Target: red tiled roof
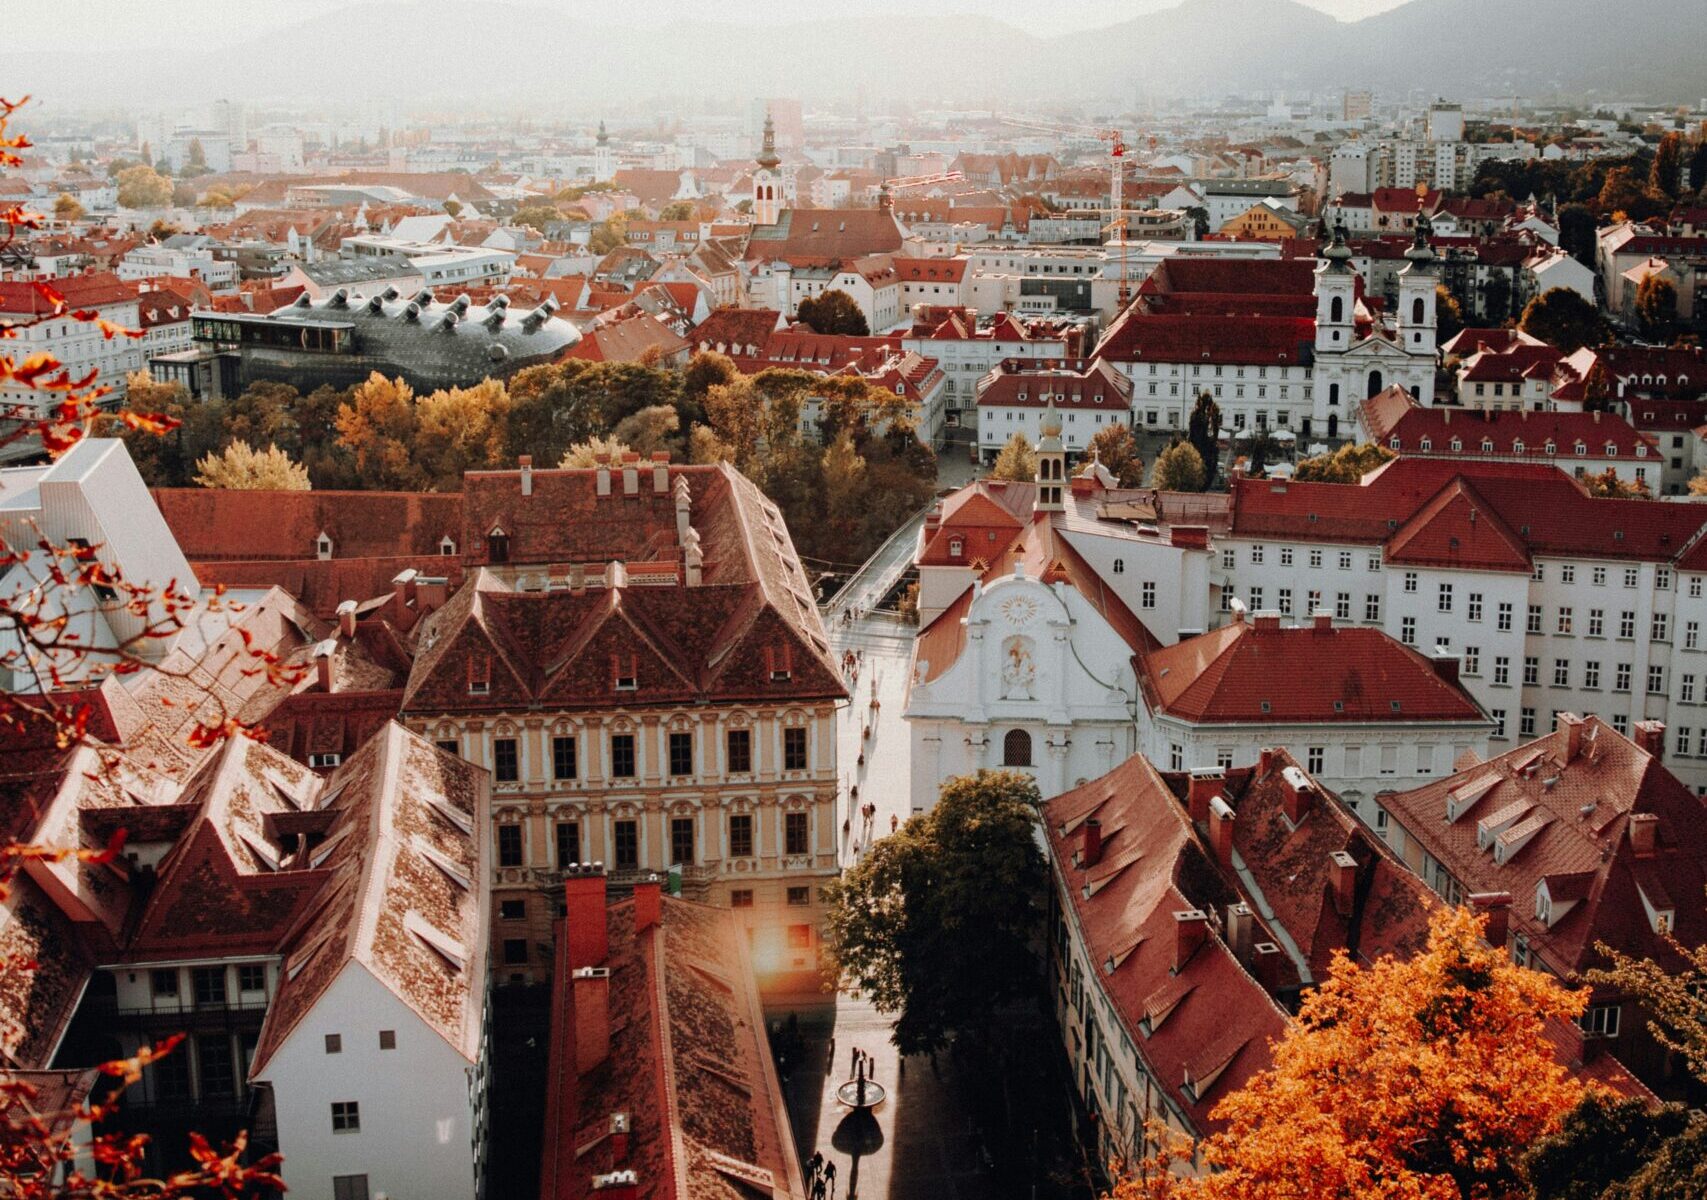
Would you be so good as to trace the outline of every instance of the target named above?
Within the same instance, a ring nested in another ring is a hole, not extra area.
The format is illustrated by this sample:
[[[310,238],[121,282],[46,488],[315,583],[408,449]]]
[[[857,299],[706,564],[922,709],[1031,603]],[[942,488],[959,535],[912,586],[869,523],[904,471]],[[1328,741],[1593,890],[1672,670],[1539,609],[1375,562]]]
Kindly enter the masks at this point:
[[[1027,360],[1012,360],[1004,363],[981,384],[976,403],[979,408],[1042,408],[1051,402],[1061,408],[1106,411],[1118,416],[1128,410],[1132,383],[1105,360],[1096,360],[1078,371],[1048,366]]]
[[[1310,260],[1225,259],[1205,257],[1164,258],[1142,288],[1142,292],[1163,294],[1206,293],[1221,295],[1313,296],[1316,264]]]
[[[735,356],[768,357],[767,345],[781,323],[782,314],[776,310],[723,307],[714,310],[692,330],[690,336],[696,349],[716,351]]]
[[[1296,317],[1253,317],[1233,323],[1216,316],[1150,315],[1134,305],[1118,317],[1094,350],[1093,356],[1119,362],[1224,363],[1293,366],[1311,363],[1315,334],[1315,319]]]
[[[440,556],[440,541],[448,536],[460,544],[463,497],[457,493],[298,491],[289,492],[194,488],[156,488],[151,493],[186,557],[193,562],[316,559],[318,537],[323,531],[333,540],[332,560]]]
[[[1346,626],[1318,629],[1311,626],[1282,627],[1278,618],[1258,616],[1144,654],[1140,678],[1150,710],[1197,723],[1252,722],[1268,724],[1359,722],[1395,724],[1411,721],[1483,721],[1479,708],[1460,688],[1442,679],[1426,658],[1377,629]]]
[[[918,258],[896,255],[892,260],[898,279],[904,282],[926,282],[959,283],[963,280],[970,262],[963,258]]]
[[[109,274],[89,274],[55,278],[39,282],[0,281],[0,312],[11,314],[42,315],[54,311],[55,303],[42,293],[43,288],[57,291],[72,309],[95,309],[137,301],[138,285]]]
[[[1480,410],[1420,406],[1403,389],[1392,388],[1362,403],[1362,421],[1372,441],[1405,454],[1426,454],[1441,457],[1475,458],[1487,454],[1530,457],[1568,467],[1573,458],[1610,459],[1659,462],[1657,443],[1615,414],[1599,412]],[[1491,440],[1492,449],[1483,448]]]

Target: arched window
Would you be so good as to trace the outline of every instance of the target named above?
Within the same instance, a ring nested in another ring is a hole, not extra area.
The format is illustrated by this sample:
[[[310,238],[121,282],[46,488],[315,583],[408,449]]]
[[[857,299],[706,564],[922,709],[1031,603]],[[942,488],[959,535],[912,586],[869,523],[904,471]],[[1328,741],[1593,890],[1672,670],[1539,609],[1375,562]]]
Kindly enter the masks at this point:
[[[1330,407],[1338,407],[1340,400],[1340,386],[1337,382],[1329,385],[1329,396],[1328,403]]]
[[[1419,297],[1413,299],[1412,312],[1412,324],[1417,325],[1423,324],[1425,320],[1425,302],[1423,298]]]
[[[1337,324],[1343,322],[1344,307],[1343,298],[1336,295],[1331,299],[1330,308],[1330,323]]]
[[[1021,729],[1012,729],[1005,734],[1003,744],[1003,766],[1009,766],[1032,767],[1032,747],[1030,733]]]
[[[487,542],[488,560],[492,563],[508,563],[508,535],[500,529],[495,529],[488,534]]]
[[[1373,397],[1379,394],[1383,387],[1383,376],[1379,370],[1372,370],[1369,374],[1367,396]]]

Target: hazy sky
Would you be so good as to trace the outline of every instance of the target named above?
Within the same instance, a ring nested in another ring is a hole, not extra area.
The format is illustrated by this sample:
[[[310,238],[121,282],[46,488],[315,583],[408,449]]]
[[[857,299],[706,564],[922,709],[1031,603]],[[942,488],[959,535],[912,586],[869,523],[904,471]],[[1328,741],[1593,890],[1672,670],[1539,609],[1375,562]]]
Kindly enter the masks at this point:
[[[8,49],[22,52],[70,46],[98,50],[156,45],[181,39],[188,31],[209,46],[232,41],[355,4],[384,3],[388,0],[70,0],[4,0]],[[698,0],[625,0],[618,6],[584,0],[512,0],[517,3],[592,19],[659,23],[689,17],[755,22],[778,19],[808,19],[828,15],[930,13],[938,16],[976,11],[1037,32],[1055,33],[1095,27],[1178,2],[1172,0],[976,0],[839,0],[831,7],[818,0],[726,0],[714,5]],[[1353,20],[1397,6],[1402,0],[1301,0],[1340,19]],[[465,0],[459,6],[465,22],[479,11],[479,0]]]

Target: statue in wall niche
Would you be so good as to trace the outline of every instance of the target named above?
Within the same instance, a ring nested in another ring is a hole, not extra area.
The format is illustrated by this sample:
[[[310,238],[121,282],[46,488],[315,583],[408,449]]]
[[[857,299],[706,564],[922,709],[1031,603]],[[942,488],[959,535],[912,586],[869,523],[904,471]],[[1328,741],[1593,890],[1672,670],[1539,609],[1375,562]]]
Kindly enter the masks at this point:
[[[1029,638],[1014,636],[1005,640],[1003,646],[1001,698],[1011,700],[1033,700],[1037,673],[1032,644]]]

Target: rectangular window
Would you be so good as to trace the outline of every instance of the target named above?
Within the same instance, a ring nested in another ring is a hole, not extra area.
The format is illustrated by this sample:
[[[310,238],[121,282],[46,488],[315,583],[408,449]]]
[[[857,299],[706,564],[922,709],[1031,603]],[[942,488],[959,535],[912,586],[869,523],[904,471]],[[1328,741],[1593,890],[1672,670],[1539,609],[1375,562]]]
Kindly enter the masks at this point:
[[[732,889],[730,893],[730,906],[737,909],[752,908],[754,904],[754,892],[750,889]]]
[[[449,739],[440,739],[435,742],[437,748],[447,753],[454,755],[460,755],[460,747],[459,743],[455,738]]]
[[[1682,674],[1679,679],[1679,699],[1681,703],[1694,703],[1695,695],[1695,676],[1691,674]]]
[[[1618,713],[1613,715],[1612,720],[1612,725],[1615,731],[1622,736],[1628,736],[1629,728],[1629,722],[1627,714]]]
[[[1293,606],[1293,597],[1291,588],[1278,588],[1278,608],[1282,615],[1292,616]]]
[[[570,780],[576,778],[578,769],[577,741],[573,735],[565,735],[552,737],[553,777],[558,780]]]
[[[615,778],[633,778],[636,774],[635,739],[634,734],[612,734],[611,739],[611,775]]]
[[[1700,598],[1703,593],[1701,576],[1691,576],[1688,585],[1688,595],[1692,598]]]
[[[1600,664],[1597,660],[1584,663],[1584,689],[1598,689],[1600,685]]]
[[[1556,634],[1561,635],[1570,635],[1573,631],[1573,609],[1568,606],[1562,606],[1557,610],[1556,619]]]
[[[1380,554],[1372,554],[1367,557],[1366,567],[1369,572],[1379,572],[1382,568],[1382,562]]]
[[[751,740],[751,731],[747,729],[732,729],[727,731],[726,742],[727,772],[731,774],[746,774],[752,771]]]
[[[1307,759],[1306,770],[1314,776],[1323,773],[1325,761],[1325,748],[1320,746],[1310,746],[1306,750]]]
[[[1527,738],[1534,736],[1536,724],[1536,709],[1529,707],[1525,707],[1520,710],[1520,736]]]
[[[329,1033],[324,1036],[324,1043],[325,1053],[329,1055],[340,1054],[342,1050],[342,1043],[341,1034]]]
[[[1323,552],[1319,549],[1311,549],[1309,557],[1309,566],[1313,569],[1320,569],[1323,565]]]
[[[1509,684],[1509,656],[1494,656],[1493,683],[1500,686],[1505,686]]]
[[[1635,615],[1634,611],[1624,610],[1620,614],[1618,638],[1627,640],[1634,638],[1635,626]]]
[[[1542,607],[1538,605],[1529,605],[1527,611],[1526,632],[1530,634],[1540,634],[1542,630]]]
[[[1597,608],[1590,608],[1589,613],[1587,631],[1589,637],[1604,637],[1604,610]]]
[[[1264,546],[1260,544],[1250,546],[1250,560],[1253,565],[1262,565],[1264,561]]]
[[[1506,736],[1506,711],[1502,709],[1491,709],[1490,714],[1494,721],[1495,727],[1492,737],[1503,740]]]
[[[1631,685],[1632,665],[1628,663],[1621,663],[1616,665],[1614,691],[1624,693],[1629,692]]]
[[[359,1103],[354,1101],[344,1101],[331,1103],[332,1129],[334,1133],[345,1133],[358,1132],[360,1128]]]
[[[526,904],[524,899],[507,899],[500,902],[500,919],[507,921],[517,921],[526,919]]]
[[[1407,593],[1413,593],[1417,591],[1418,583],[1418,574],[1415,572],[1405,572],[1403,576],[1403,590]]]
[[[1652,613],[1651,640],[1658,642],[1665,642],[1669,640],[1669,614],[1661,612]]]
[[[1381,618],[1381,597],[1377,594],[1367,594],[1365,598],[1365,614],[1364,621],[1369,622],[1379,622]]]
[[[801,886],[791,886],[787,888],[786,899],[789,906],[802,907],[811,905],[811,893],[809,887]]]
[[[1222,559],[1223,569],[1231,571],[1236,568],[1235,550],[1227,548],[1222,551]]]
[[[1405,645],[1414,646],[1416,642],[1416,617],[1405,616],[1401,620],[1401,640]]]
[[[559,870],[582,861],[579,825],[577,821],[558,821],[554,828],[557,863]]]
[[[1449,583],[1439,583],[1437,593],[1437,611],[1443,613],[1449,613],[1453,611],[1453,585]]]
[[[1512,630],[1513,616],[1513,604],[1509,602],[1502,602],[1498,604],[1496,618],[1496,627],[1498,631],[1504,632]]]
[[[1534,656],[1525,656],[1523,663],[1523,682],[1525,686],[1536,686],[1539,682],[1539,659]]]
[[[1475,677],[1479,675],[1479,660],[1480,648],[1475,646],[1465,646],[1463,660],[1463,673],[1467,676]]]
[[[695,845],[695,820],[689,816],[685,818],[672,818],[670,823],[672,864],[691,865],[696,862]]]
[[[333,1200],[369,1200],[368,1176],[364,1174],[340,1175],[333,1177]]]
[[[1538,561],[1534,565],[1532,575],[1532,579],[1536,581],[1544,581],[1545,575],[1544,564]],[[1500,394],[1496,387],[1496,395]]]
[[[509,938],[502,941],[502,962],[508,966],[517,966],[526,965],[529,960],[528,948],[529,944],[527,938]]]
[[[732,858],[751,858],[754,854],[753,819],[751,814],[737,813],[729,816],[729,853]]]
[[[1574,584],[1575,574],[1575,569],[1574,565],[1566,564],[1561,567],[1561,582],[1565,584]]]
[[[1483,593],[1472,592],[1467,595],[1467,620],[1474,622],[1481,622],[1483,614]]]
[[[150,972],[151,992],[156,999],[175,999],[179,993],[179,972],[175,969],[155,969]]]
[[[1684,649],[1692,651],[1698,649],[1699,635],[1699,622],[1691,620],[1685,623]]]
[[[519,778],[519,760],[517,739],[510,737],[494,738],[493,748],[494,754],[494,777],[497,782],[516,782]]]
[[[1141,586],[1141,607],[1145,609],[1154,609],[1156,600],[1156,587],[1153,581],[1145,581]]]
[[[1605,586],[1607,575],[1606,567],[1597,566],[1592,569],[1591,576],[1591,581],[1594,586]]]
[[[238,970],[239,990],[243,993],[266,992],[266,968],[264,964],[249,963],[239,965]]]
[[[1280,564],[1283,566],[1292,566],[1294,559],[1294,552],[1292,547],[1284,546],[1280,550]]]
[[[1691,728],[1679,726],[1676,732],[1676,746],[1675,753],[1680,756],[1689,755],[1691,744]]]
[[[1627,588],[1637,588],[1639,580],[1639,569],[1635,567],[1626,567],[1624,573],[1624,586]]]
[[[507,824],[498,826],[497,838],[499,866],[504,867],[519,867],[523,865],[523,836],[521,826],[517,824]]]
[[[1570,663],[1568,659],[1554,659],[1553,686],[1562,688],[1569,686],[1569,673]]]
[[[1338,561],[1340,570],[1352,570],[1352,553],[1349,551],[1340,551]]]
[[[380,1030],[378,1035],[379,1039],[379,1047],[382,1051],[396,1049],[396,1030]]]
[[[1612,1038],[1618,1035],[1620,1024],[1620,1008],[1616,1005],[1591,1005],[1579,1019],[1579,1025],[1586,1036]]]
[[[668,736],[669,772],[672,777],[686,777],[694,774],[693,755],[693,738],[691,732],[671,732]]]
[[[1647,674],[1647,695],[1661,695],[1665,694],[1664,675],[1665,669],[1663,665],[1655,664],[1649,664]]]
[[[806,812],[790,812],[785,814],[785,853],[792,856],[809,854],[809,818]]]
[[[803,771],[807,769],[807,730],[803,727],[788,727],[783,730],[784,742],[784,770]]]
[[[1259,612],[1263,611],[1264,603],[1264,589],[1260,586],[1250,588],[1250,593],[1249,606],[1252,612]]]
[[[196,1007],[223,1007],[227,1001],[227,984],[225,967],[194,968],[192,974]]]
[[[1347,622],[1351,617],[1351,597],[1349,593],[1336,593],[1335,610],[1335,619]]]
[[[620,869],[636,869],[639,864],[638,835],[638,822],[633,819],[617,819],[613,824],[615,865]]]

